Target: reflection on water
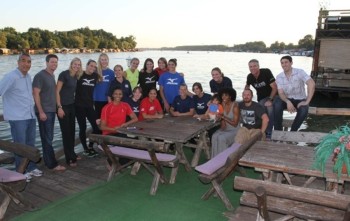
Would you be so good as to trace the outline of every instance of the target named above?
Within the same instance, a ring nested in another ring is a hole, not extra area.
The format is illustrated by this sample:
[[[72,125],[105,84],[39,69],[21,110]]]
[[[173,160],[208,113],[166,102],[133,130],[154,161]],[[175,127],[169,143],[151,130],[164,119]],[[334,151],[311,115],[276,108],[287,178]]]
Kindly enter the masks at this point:
[[[308,115],[308,117],[305,123],[306,127],[305,131],[322,132],[329,132],[343,125],[349,124],[350,122],[350,116],[324,116]]]

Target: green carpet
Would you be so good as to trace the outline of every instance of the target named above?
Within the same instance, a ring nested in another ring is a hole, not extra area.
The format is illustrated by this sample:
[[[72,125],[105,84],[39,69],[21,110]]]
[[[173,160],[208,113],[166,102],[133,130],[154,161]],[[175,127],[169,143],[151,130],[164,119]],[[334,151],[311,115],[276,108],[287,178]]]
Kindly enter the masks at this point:
[[[136,176],[130,175],[130,169],[126,170],[122,174],[118,174],[112,181],[97,185],[79,193],[50,204],[36,211],[27,213],[15,218],[18,221],[23,220],[27,221],[48,220],[52,221],[71,220],[77,221],[82,220],[96,220],[100,221],[105,220],[142,220],[163,221],[182,220],[180,221],[192,220],[210,221],[217,220],[227,220],[222,213],[226,211],[224,204],[219,198],[212,197],[206,201],[201,200],[201,196],[207,191],[210,185],[205,185],[200,182],[196,171],[186,172],[181,164],[175,184],[169,185],[159,184],[158,190],[155,196],[149,195],[152,177],[143,167]],[[236,207],[239,203],[240,192],[233,191],[232,187],[234,174],[225,180],[223,187],[233,206]],[[257,175],[250,169],[248,173],[250,177]],[[165,170],[168,178],[170,173],[170,169]]]

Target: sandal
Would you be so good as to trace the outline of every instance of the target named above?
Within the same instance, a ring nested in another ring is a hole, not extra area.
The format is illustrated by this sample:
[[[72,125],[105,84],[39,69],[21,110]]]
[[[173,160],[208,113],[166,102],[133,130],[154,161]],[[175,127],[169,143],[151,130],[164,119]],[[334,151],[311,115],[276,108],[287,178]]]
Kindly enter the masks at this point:
[[[51,170],[57,172],[62,172],[66,170],[66,167],[60,165],[56,166],[56,167]]]

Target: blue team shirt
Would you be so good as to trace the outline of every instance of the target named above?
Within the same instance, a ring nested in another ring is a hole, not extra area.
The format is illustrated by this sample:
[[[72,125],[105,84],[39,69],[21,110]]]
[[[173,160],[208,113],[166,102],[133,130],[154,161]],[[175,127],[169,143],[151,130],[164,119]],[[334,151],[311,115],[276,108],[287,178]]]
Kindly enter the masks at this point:
[[[163,87],[164,91],[165,98],[169,104],[170,105],[173,103],[174,99],[179,93],[180,85],[185,83],[183,76],[176,72],[176,73],[165,72],[165,73],[161,75],[159,80],[158,83],[159,85]]]
[[[96,85],[94,89],[93,98],[94,101],[98,101],[107,102],[108,100],[107,96],[110,83],[114,78],[115,75],[114,74],[113,70],[112,70],[108,68],[102,71],[103,79],[102,81],[97,84]]]

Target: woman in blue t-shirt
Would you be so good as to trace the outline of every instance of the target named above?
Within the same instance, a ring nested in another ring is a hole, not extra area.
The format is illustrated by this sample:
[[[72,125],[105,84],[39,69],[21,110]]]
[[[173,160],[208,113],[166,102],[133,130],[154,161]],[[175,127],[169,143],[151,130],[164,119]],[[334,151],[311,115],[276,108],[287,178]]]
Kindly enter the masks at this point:
[[[103,107],[108,103],[107,93],[109,88],[110,83],[114,78],[114,72],[108,67],[109,63],[109,58],[107,54],[103,53],[99,55],[97,70],[99,77],[101,80],[95,87],[93,97],[96,114],[99,118],[101,116],[101,112]]]
[[[176,71],[177,61],[177,59],[170,59],[168,62],[168,71],[161,75],[159,80],[158,83],[160,87],[160,95],[164,105],[166,112],[169,112],[170,107],[173,102],[174,98],[179,94],[180,84],[185,84],[184,77]]]

